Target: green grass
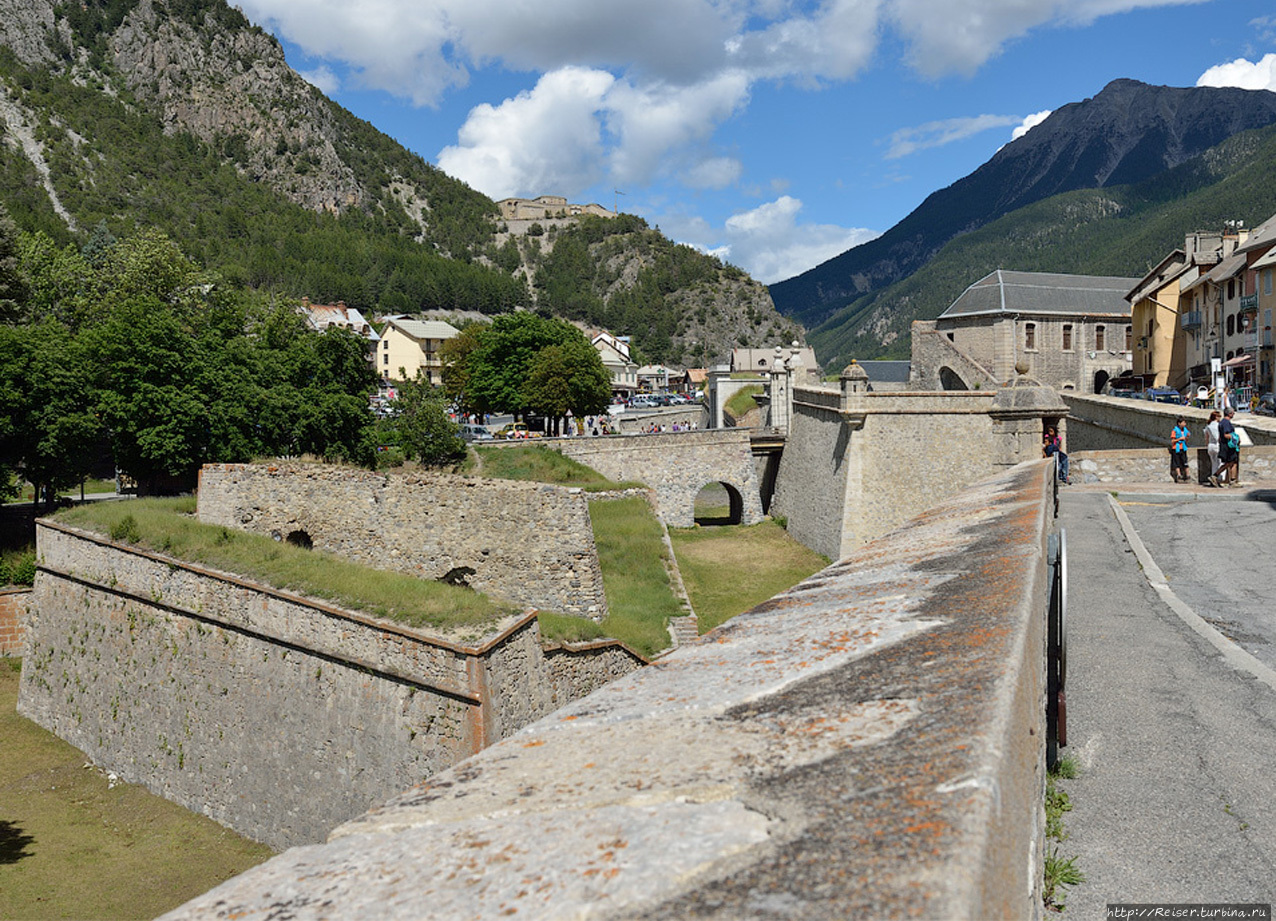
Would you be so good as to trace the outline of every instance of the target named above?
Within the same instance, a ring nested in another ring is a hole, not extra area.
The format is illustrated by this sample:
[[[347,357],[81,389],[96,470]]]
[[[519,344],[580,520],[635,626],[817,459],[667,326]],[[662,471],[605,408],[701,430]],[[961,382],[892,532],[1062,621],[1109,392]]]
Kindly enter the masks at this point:
[[[18,659],[0,659],[0,919],[152,919],[273,856],[270,849],[132,784],[111,783],[102,771],[88,768],[86,755],[16,713]]]
[[[798,543],[772,520],[756,525],[682,529],[671,529],[670,534],[684,585],[698,618],[701,632],[705,632],[789,588],[828,565],[827,559]]]
[[[34,577],[36,556],[35,547],[33,543],[21,548],[16,548],[0,551],[0,587],[11,585],[19,585],[32,586]]]
[[[613,482],[591,468],[542,445],[525,445],[511,448],[475,447],[461,467],[461,472],[499,479],[527,481],[581,488],[587,491],[608,491],[633,487],[640,484]]]
[[[1072,779],[1078,776],[1079,768],[1076,759],[1066,754],[1058,760],[1053,768],[1048,772],[1045,797],[1046,835],[1049,848],[1045,856],[1043,880],[1043,902],[1046,910],[1063,911],[1067,887],[1073,886],[1085,881],[1085,875],[1076,865],[1076,857],[1063,858],[1059,853],[1058,846],[1068,839],[1068,835],[1063,822],[1064,815],[1072,809],[1069,796],[1056,781],[1063,779]]]
[[[486,626],[518,610],[515,606],[497,601],[470,590],[354,564],[334,556],[300,548],[262,536],[220,526],[202,524],[194,518],[195,500],[191,498],[98,502],[63,511],[56,516],[62,523],[96,532],[191,562],[242,575],[282,590],[293,591],[413,626],[449,630]]]
[[[590,503],[590,512],[609,611],[601,626],[603,633],[625,643],[644,655],[651,656],[669,645],[668,618],[685,613],[672,589],[664,563],[665,553],[661,527],[646,501],[639,496],[613,500],[596,500]]]
[[[745,386],[733,395],[724,406],[725,411],[735,418],[740,418],[758,406],[753,397],[763,393],[765,389],[762,384]]]
[[[548,640],[568,643],[589,641],[606,638],[606,633],[602,626],[584,617],[547,612],[538,612],[538,621],[542,637]]]

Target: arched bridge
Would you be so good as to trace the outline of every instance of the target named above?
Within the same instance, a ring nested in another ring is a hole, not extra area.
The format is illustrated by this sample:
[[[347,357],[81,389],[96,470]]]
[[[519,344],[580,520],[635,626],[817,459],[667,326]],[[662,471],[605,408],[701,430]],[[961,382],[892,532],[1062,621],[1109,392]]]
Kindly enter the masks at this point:
[[[674,433],[559,439],[545,442],[548,446],[614,480],[641,482],[655,490],[658,515],[667,526],[688,527],[694,525],[694,503],[699,490],[712,483],[722,483],[730,496],[732,519],[744,524],[756,524],[764,518],[758,475],[748,429],[723,429]]]

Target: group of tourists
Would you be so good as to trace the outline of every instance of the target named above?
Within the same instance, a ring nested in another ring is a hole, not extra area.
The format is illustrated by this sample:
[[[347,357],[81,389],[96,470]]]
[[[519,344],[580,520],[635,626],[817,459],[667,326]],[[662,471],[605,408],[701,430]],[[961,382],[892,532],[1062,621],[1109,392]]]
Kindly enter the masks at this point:
[[[1206,445],[1211,470],[1205,478],[1207,485],[1214,487],[1235,487],[1239,485],[1239,463],[1243,432],[1233,422],[1235,411],[1229,407],[1220,413],[1216,410],[1211,412],[1205,429]],[[1171,432],[1170,441],[1171,475],[1174,482],[1189,483],[1187,459],[1187,449],[1190,433],[1185,417],[1180,417]]]

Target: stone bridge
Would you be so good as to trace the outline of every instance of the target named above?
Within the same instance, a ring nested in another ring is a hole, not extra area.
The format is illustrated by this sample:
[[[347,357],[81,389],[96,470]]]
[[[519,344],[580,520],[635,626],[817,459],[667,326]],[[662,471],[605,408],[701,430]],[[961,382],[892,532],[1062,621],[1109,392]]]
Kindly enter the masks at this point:
[[[722,483],[730,496],[732,522],[755,524],[763,520],[764,512],[757,471],[748,429],[716,429],[687,432],[546,440],[544,444],[614,480],[642,482],[654,490],[658,515],[667,526],[690,527],[694,524],[695,497],[707,484]]]

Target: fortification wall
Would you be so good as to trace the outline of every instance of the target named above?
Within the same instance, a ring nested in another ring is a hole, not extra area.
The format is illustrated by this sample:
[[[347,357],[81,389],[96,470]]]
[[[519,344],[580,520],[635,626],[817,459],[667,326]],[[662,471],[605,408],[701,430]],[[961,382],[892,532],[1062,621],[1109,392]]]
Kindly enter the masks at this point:
[[[25,621],[31,592],[27,589],[0,590],[0,656],[23,656],[25,638]]]
[[[617,682],[336,830],[325,846],[291,850],[173,911],[170,921],[225,915],[243,919],[344,917],[839,918],[1039,918],[1044,834],[1044,630],[1048,585],[1046,544],[1053,512],[1052,466],[1038,460],[967,489],[906,526],[634,675]]]
[[[1073,483],[1142,484],[1162,482],[1171,487],[1169,448],[1139,448],[1070,453],[1070,475]],[[1276,446],[1266,445],[1242,449],[1240,465],[1241,482],[1257,480],[1269,481],[1276,480]],[[1204,449],[1196,448],[1188,451],[1189,478],[1193,482],[1202,482],[1202,471],[1208,477],[1209,458]],[[1197,442],[1204,443],[1204,438],[1196,438]]]
[[[1186,419],[1193,434],[1190,447],[1204,447],[1205,441],[1201,431],[1208,422],[1209,410],[1142,400],[1093,395],[1059,394],[1069,408],[1066,448],[1070,455],[1077,452],[1135,448],[1162,447],[1168,448],[1170,433],[1180,415]],[[1234,418],[1235,423],[1245,428],[1255,445],[1276,445],[1276,419],[1251,413],[1239,413]]]
[[[483,646],[462,647],[398,625],[274,590],[46,521],[39,524],[39,561],[19,698],[19,712],[86,752],[97,764],[275,848],[318,841],[338,822],[468,756],[595,685],[597,668],[566,676],[541,656],[535,616],[515,618]],[[604,651],[614,673],[638,667],[642,659]]]
[[[205,465],[200,474],[198,513],[201,521],[286,538],[294,532],[304,532],[318,549],[376,568],[396,570],[427,579],[439,579],[454,571],[476,589],[526,606],[600,619],[606,614],[606,602],[585,495],[579,490],[539,484],[434,474],[378,474],[358,469],[309,464]]]
[[[713,482],[723,482],[735,487],[743,500],[741,523],[754,524],[764,519],[756,464],[751,452],[749,431],[729,429],[619,437],[555,439],[546,442],[546,446],[592,468],[612,480],[643,482],[654,490],[656,514],[666,525],[687,528],[694,524],[695,497],[703,487]]]

